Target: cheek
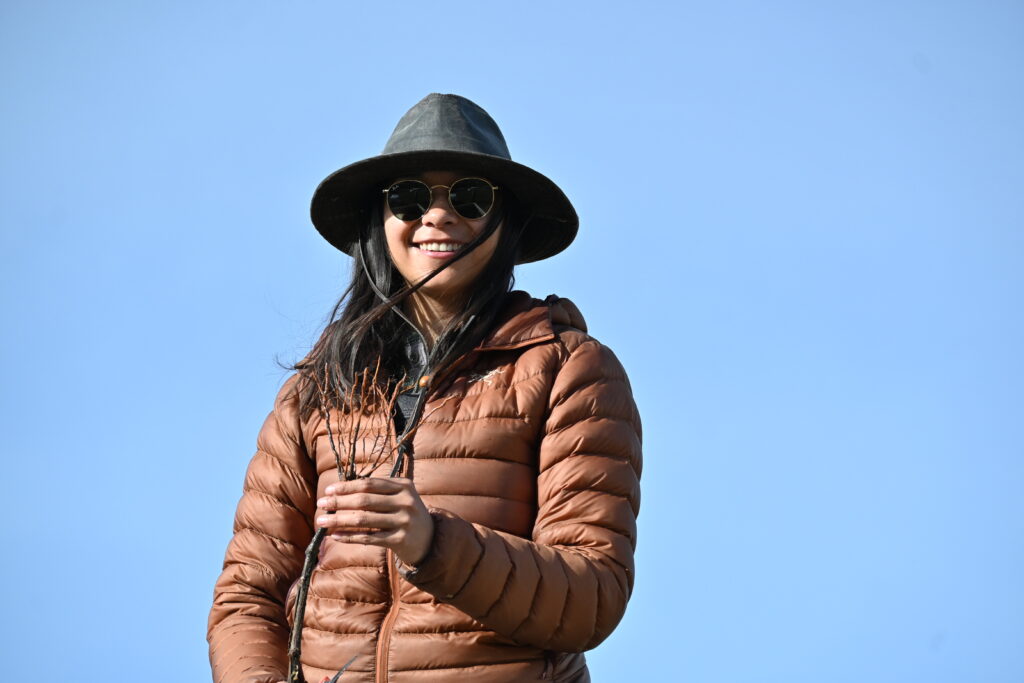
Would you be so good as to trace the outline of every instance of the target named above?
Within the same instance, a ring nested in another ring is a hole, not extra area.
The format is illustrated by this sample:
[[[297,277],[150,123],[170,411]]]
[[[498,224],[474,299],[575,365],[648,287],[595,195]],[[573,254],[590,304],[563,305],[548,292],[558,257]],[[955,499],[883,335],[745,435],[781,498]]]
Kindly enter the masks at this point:
[[[501,232],[501,227],[499,226],[495,231],[479,248],[479,249],[482,254],[482,259],[485,265],[492,260],[499,244]]]
[[[497,243],[495,239],[495,242],[482,245],[483,251],[481,262],[481,268],[485,267],[494,259]]]
[[[392,217],[389,221],[386,221],[384,227],[385,239],[388,249],[392,256],[395,256],[397,249],[405,245],[406,237],[405,224]]]

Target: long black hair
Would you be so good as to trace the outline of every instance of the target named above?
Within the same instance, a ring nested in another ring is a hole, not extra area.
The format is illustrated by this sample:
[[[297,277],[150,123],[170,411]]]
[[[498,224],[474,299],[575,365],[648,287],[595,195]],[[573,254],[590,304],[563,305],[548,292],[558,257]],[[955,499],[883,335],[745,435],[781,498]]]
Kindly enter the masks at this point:
[[[392,262],[384,233],[382,204],[377,200],[367,207],[368,220],[364,224],[354,256],[350,283],[333,308],[323,333],[308,355],[292,367],[302,377],[299,387],[301,415],[306,419],[313,410],[352,404],[360,378],[373,376],[386,394],[409,371],[405,350],[409,334],[419,334],[400,306],[433,277],[477,248],[501,226],[495,252],[471,288],[462,311],[452,318],[429,350],[427,371],[435,375],[478,344],[492,327],[505,296],[512,288],[521,235],[529,218],[512,195],[505,192],[499,196],[481,233],[432,273],[415,283],[406,283]]]

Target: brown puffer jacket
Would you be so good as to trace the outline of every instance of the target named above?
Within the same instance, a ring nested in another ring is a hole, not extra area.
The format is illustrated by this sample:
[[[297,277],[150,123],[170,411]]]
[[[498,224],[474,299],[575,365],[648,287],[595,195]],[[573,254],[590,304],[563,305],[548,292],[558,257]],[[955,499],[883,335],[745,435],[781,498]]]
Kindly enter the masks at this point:
[[[356,656],[339,681],[491,683],[536,680],[589,681],[582,651],[595,647],[617,626],[632,590],[641,461],[640,422],[625,373],[613,353],[585,333],[585,323],[572,302],[552,296],[541,302],[519,291],[511,294],[496,330],[448,376],[433,383],[414,445],[413,479],[436,524],[431,550],[415,570],[398,566],[388,550],[325,540],[311,584],[303,630],[302,663],[307,682],[318,683]],[[323,419],[299,420],[294,376],[286,382],[258,438],[258,450],[248,468],[223,571],[216,584],[208,634],[214,681],[221,683],[274,683],[286,679],[286,653],[294,589],[317,512],[315,500],[339,477]],[[361,464],[366,465],[375,439],[394,427],[386,415],[360,424]],[[332,426],[335,439],[348,444],[352,431],[343,424]],[[389,463],[375,471],[386,477]]]

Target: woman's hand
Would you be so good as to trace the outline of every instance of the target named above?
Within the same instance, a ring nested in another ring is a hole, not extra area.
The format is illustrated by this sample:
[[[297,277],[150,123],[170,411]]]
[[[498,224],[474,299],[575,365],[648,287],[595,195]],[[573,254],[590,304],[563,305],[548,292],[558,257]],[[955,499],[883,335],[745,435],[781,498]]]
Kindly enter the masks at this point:
[[[317,526],[325,528],[337,540],[347,543],[369,544],[390,548],[401,561],[415,567],[426,555],[432,542],[434,522],[410,479],[401,478],[371,478],[340,481],[328,486],[325,491],[326,495],[317,501],[319,508],[336,513],[317,517]]]

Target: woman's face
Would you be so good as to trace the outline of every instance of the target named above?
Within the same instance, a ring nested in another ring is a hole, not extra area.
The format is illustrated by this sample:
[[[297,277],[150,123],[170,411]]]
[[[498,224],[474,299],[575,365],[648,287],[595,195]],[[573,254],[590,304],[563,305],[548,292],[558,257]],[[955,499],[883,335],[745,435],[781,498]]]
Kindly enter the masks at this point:
[[[466,219],[453,210],[449,204],[446,187],[433,187],[439,185],[450,186],[452,182],[464,177],[476,177],[472,174],[436,171],[406,176],[424,182],[433,188],[432,202],[429,208],[420,218],[413,221],[404,221],[393,215],[385,200],[384,213],[384,227],[387,244],[394,265],[407,283],[415,283],[448,261],[483,231],[490,215],[477,219]],[[488,239],[464,257],[443,270],[418,291],[433,298],[455,300],[461,298],[483,270],[495,252],[501,228],[500,224]]]

